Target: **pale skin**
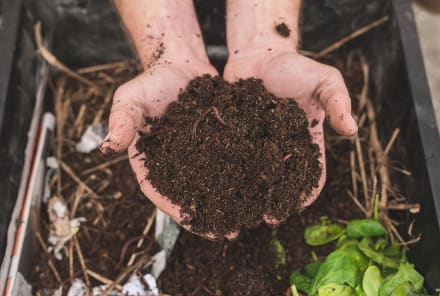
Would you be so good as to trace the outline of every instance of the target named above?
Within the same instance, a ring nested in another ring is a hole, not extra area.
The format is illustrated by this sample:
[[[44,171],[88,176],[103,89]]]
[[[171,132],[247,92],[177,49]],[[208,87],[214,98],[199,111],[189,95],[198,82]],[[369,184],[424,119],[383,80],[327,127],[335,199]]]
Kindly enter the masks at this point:
[[[217,75],[216,70],[210,65],[197,21],[192,0],[115,0],[114,2],[124,25],[131,39],[145,70],[142,74],[118,88],[114,96],[109,122],[109,133],[99,148],[105,153],[121,152],[128,148],[132,169],[135,173],[143,193],[159,208],[178,222],[182,221],[179,207],[172,204],[168,198],[161,195],[148,180],[148,170],[144,167],[143,156],[131,157],[137,154],[135,146],[138,136],[137,131],[146,131],[143,123],[145,116],[160,117],[170,102],[177,100],[180,90],[185,88],[190,80],[203,74]],[[310,205],[318,196],[325,182],[325,157],[323,125],[325,117],[336,131],[344,135],[353,135],[357,130],[357,126],[351,115],[350,99],[341,74],[334,68],[317,62],[301,55],[297,52],[300,0],[277,0],[275,6],[273,0],[227,0],[227,42],[229,57],[224,74],[225,80],[232,81],[242,78],[256,77],[262,79],[266,88],[278,97],[287,98],[294,98],[305,111],[310,122],[317,120],[319,124],[309,128],[314,142],[319,145],[321,152],[322,173],[319,185],[306,199],[304,207]],[[280,36],[274,26],[283,21],[292,31],[287,38]],[[273,224],[281,222],[265,215],[261,220]],[[225,236],[230,239],[238,235],[238,231]],[[203,234],[209,238],[213,238],[212,234]],[[158,59],[159,51],[164,51]]]

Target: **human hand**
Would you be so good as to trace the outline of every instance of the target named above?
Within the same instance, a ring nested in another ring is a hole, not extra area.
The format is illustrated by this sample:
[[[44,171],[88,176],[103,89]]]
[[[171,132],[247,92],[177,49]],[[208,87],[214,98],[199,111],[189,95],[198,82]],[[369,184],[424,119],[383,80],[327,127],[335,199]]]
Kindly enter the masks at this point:
[[[159,117],[163,115],[170,103],[178,100],[179,92],[186,88],[189,81],[204,74],[217,75],[216,71],[209,62],[195,13],[192,0],[166,0],[162,1],[146,0],[115,0],[114,2],[137,51],[140,60],[146,70],[142,74],[118,88],[115,93],[109,120],[109,133],[100,146],[101,151],[105,154],[124,151],[127,147],[131,165],[143,193],[160,209],[180,224],[183,219],[179,206],[173,204],[170,199],[162,195],[156,190],[148,179],[148,170],[145,166],[145,154],[139,154],[135,146],[139,137],[138,132],[148,132],[148,127],[145,123],[145,117]],[[204,235],[210,238],[214,236]]]
[[[247,50],[242,48],[230,56],[224,72],[224,78],[230,81],[252,77],[262,79],[264,84],[268,91],[281,98],[291,98],[297,101],[300,108],[304,109],[309,122],[309,130],[312,136],[312,141],[319,145],[321,156],[322,172],[318,187],[313,190],[304,203],[303,207],[310,205],[318,196],[325,182],[326,176],[325,148],[324,143],[323,124],[325,116],[331,126],[338,132],[344,135],[353,135],[357,130],[357,125],[351,115],[351,104],[349,95],[342,76],[337,69],[320,63],[299,54],[289,46],[285,47],[271,48],[266,47],[262,48],[251,47]],[[275,224],[279,222],[269,217],[265,217],[266,222]]]
[[[179,223],[183,220],[179,206],[173,204],[169,199],[158,192],[147,178],[148,171],[144,163],[145,154],[139,154],[135,146],[139,138],[139,131],[146,132],[148,128],[145,123],[145,117],[158,117],[162,116],[171,102],[177,101],[180,90],[185,88],[189,81],[198,76],[205,74],[217,75],[216,71],[210,64],[203,61],[199,61],[195,58],[188,63],[168,63],[157,65],[141,74],[118,88],[114,95],[113,103],[109,119],[109,132],[100,147],[101,151],[105,154],[124,151],[127,147],[131,166],[135,174],[141,189],[145,196],[149,198],[153,204]]]

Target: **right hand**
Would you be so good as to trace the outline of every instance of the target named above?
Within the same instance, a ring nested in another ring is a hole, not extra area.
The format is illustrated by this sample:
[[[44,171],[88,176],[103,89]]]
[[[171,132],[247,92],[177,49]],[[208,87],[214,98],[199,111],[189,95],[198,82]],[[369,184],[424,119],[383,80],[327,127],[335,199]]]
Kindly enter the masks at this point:
[[[128,152],[131,166],[136,176],[141,189],[145,196],[157,207],[179,223],[182,221],[180,207],[172,203],[169,198],[161,195],[154,187],[148,179],[148,171],[142,159],[146,157],[143,153],[139,155],[135,145],[139,137],[138,131],[145,131],[145,117],[161,117],[171,102],[178,100],[179,92],[187,87],[189,81],[204,74],[218,75],[216,71],[209,63],[196,59],[186,60],[181,63],[162,63],[154,66],[130,81],[120,86],[115,92],[109,120],[109,132],[100,146],[102,154],[109,154],[121,152],[128,148]]]

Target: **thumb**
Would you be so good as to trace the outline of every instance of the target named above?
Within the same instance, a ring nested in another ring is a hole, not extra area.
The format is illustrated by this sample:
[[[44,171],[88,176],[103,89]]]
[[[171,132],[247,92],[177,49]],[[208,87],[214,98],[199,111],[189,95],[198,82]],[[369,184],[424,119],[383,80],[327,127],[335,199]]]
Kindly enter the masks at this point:
[[[351,100],[342,76],[338,70],[330,67],[328,71],[318,87],[317,92],[318,100],[325,111],[327,120],[334,130],[343,135],[350,136],[357,132],[357,124],[351,114]]]
[[[125,150],[132,142],[137,132],[141,126],[144,117],[144,113],[141,107],[136,102],[130,82],[121,86],[117,89],[114,95],[113,102],[109,118],[109,130],[108,134],[100,145],[100,149],[103,154],[108,154],[117,153]]]

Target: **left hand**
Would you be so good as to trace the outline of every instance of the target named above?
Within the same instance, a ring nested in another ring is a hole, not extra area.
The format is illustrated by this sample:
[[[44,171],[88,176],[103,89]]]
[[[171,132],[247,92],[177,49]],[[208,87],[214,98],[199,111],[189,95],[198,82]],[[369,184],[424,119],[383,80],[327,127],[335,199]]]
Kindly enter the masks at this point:
[[[309,130],[314,142],[319,145],[321,156],[322,172],[318,187],[313,189],[303,205],[304,208],[311,204],[318,196],[324,185],[326,177],[326,169],[323,124],[325,116],[331,126],[340,134],[349,136],[357,132],[357,125],[351,115],[351,101],[341,73],[336,68],[322,64],[299,54],[293,49],[273,49],[265,48],[261,49],[241,50],[236,53],[232,53],[225,68],[224,78],[229,81],[254,77],[262,80],[267,90],[276,96],[282,98],[293,98],[305,112],[309,122]],[[279,222],[269,217],[265,217],[266,222],[275,224]],[[312,127],[311,122],[319,122]]]

